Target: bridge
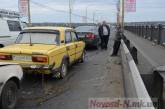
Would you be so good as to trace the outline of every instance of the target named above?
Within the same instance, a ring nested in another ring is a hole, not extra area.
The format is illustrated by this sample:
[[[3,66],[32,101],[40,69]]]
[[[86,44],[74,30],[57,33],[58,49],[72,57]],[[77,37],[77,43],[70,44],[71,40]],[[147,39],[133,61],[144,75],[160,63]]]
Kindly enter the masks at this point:
[[[80,5],[84,0],[77,0],[77,4],[75,0],[68,0],[68,4],[61,0],[59,5],[60,7],[58,10],[56,3],[52,5],[53,2],[47,4],[44,0],[40,3],[33,0],[20,0],[19,3],[20,13],[13,11],[0,10],[0,21],[5,27],[8,30],[7,20],[5,17],[14,18],[19,18],[19,24],[21,20],[27,20],[27,26],[62,26],[74,28],[81,26],[99,26],[99,23],[106,19],[108,23],[107,23],[111,28],[111,33],[107,50],[97,49],[99,50],[87,49],[85,62],[74,65],[70,68],[67,76],[62,80],[51,78],[49,76],[41,75],[25,75],[25,76],[22,82],[22,87],[20,91],[18,104],[16,109],[52,109],[56,108],[61,109],[105,109],[109,108],[126,109],[165,109],[165,21],[150,21],[144,20],[146,16],[143,17],[142,21],[133,22],[137,16],[134,18],[130,18],[125,13],[127,8],[131,8],[126,11],[136,12],[135,0],[118,0],[99,2],[96,0],[87,1],[93,4]],[[123,36],[121,40],[120,51],[116,57],[111,56],[113,48],[116,31],[116,26],[120,25],[123,33]],[[96,18],[96,14],[99,10],[94,9],[97,7],[106,9],[101,9],[101,15]],[[113,23],[109,23],[114,16],[116,17]],[[73,6],[74,2],[78,7],[74,10]],[[110,13],[106,7],[112,7]],[[141,5],[149,3],[144,0]],[[65,8],[68,6],[69,9],[61,9],[61,8]],[[12,23],[13,28],[17,26]],[[89,13],[89,8],[90,8],[93,7]],[[50,10],[53,14],[49,14]],[[2,26],[0,29],[4,31]],[[70,38],[74,44],[76,43]],[[82,23],[76,23],[76,21],[80,22]],[[95,8],[94,5],[98,5]],[[156,7],[161,9],[162,7]],[[65,22],[63,23],[57,23],[59,22]],[[0,41],[4,41],[2,38]],[[137,5],[138,10],[139,5]],[[148,7],[149,9],[153,7]],[[78,9],[82,8],[82,10]],[[85,9],[85,16],[84,14]]]

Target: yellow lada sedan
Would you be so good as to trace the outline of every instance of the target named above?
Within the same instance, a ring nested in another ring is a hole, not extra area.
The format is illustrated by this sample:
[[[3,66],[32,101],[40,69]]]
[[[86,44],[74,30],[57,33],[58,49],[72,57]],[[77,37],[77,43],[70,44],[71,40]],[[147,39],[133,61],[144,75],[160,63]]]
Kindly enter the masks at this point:
[[[85,57],[85,53],[84,49],[85,47],[85,43],[81,41],[79,41],[76,33],[74,29],[70,28],[62,27],[31,27],[22,31],[17,39],[15,44],[0,49],[0,62],[9,62],[18,63],[23,67],[24,71],[29,72],[35,73],[50,74],[54,75],[59,74],[61,78],[65,77],[68,71],[68,66],[77,61],[83,62]]]

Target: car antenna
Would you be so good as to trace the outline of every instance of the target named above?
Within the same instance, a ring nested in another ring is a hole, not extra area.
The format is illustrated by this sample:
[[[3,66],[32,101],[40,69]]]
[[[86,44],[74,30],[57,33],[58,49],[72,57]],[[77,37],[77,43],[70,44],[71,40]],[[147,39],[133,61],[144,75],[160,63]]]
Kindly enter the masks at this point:
[[[30,46],[34,46],[32,44],[31,35],[30,33]]]

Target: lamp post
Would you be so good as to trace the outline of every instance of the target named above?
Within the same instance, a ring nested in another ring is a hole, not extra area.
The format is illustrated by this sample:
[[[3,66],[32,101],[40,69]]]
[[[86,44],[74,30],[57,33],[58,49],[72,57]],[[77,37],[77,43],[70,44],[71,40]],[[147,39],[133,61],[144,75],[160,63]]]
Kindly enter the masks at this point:
[[[120,15],[121,21],[120,19],[120,24],[122,28],[122,31],[124,31],[124,16],[125,12],[124,14],[125,10],[125,4],[124,6],[125,2],[124,0],[120,0]]]
[[[99,11],[101,10],[96,10],[93,12],[93,23],[95,23],[95,16],[96,16],[96,14],[102,14]],[[99,12],[99,13],[98,13]],[[97,21],[98,21],[98,20]]]
[[[69,0],[69,26],[72,27],[72,23],[71,25],[72,21],[72,11],[71,4],[71,0]]]
[[[93,12],[93,25],[95,22],[95,12]]]
[[[86,6],[86,24],[88,21],[88,8],[90,5],[90,4]]]
[[[88,21],[88,10],[86,6],[86,24]]]
[[[30,5],[30,0],[28,0],[28,18],[29,26],[31,26],[31,18]]]

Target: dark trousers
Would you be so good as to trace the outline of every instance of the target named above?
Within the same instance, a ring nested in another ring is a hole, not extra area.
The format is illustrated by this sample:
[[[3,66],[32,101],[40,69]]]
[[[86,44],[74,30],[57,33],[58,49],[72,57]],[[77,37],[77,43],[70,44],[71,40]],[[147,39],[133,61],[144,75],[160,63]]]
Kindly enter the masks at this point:
[[[109,40],[109,36],[102,36],[101,39],[101,48],[103,49],[107,49],[108,42]]]
[[[112,55],[117,55],[120,47],[121,41],[119,40],[115,40],[113,48],[113,52]]]

